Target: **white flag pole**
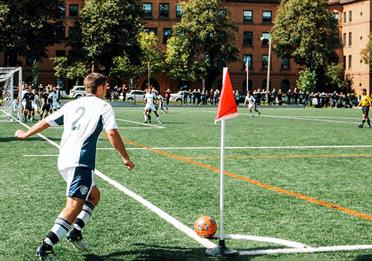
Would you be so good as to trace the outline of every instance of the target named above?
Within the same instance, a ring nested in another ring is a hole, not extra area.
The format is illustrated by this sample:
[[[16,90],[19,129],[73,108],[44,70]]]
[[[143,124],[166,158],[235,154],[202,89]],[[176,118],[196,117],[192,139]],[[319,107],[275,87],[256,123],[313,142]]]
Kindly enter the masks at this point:
[[[206,250],[206,254],[212,256],[231,256],[236,255],[239,253],[235,250],[227,248],[225,244],[224,223],[224,154],[225,132],[225,121],[223,118],[221,121],[221,138],[220,161],[220,220],[219,231],[220,233],[218,246],[214,248]],[[228,68],[224,66],[223,71],[223,89],[224,87],[225,81],[228,70]]]
[[[223,241],[225,237],[224,234],[224,146],[225,126],[225,120],[221,120],[221,139],[220,158],[220,235],[219,239]]]
[[[246,91],[248,95],[249,89],[249,59],[247,56],[246,60],[247,58],[246,63]]]

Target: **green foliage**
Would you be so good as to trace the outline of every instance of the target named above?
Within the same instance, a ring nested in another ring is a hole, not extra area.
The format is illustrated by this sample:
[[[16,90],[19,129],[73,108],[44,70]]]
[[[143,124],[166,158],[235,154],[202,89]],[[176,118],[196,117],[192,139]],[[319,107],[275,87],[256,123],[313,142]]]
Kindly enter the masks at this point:
[[[82,36],[83,48],[87,53],[87,61],[96,65],[100,65],[104,72],[108,73],[112,65],[114,57],[123,56],[128,56],[131,63],[138,63],[139,45],[137,39],[138,34],[141,29],[139,14],[140,14],[140,4],[138,0],[87,0],[81,14],[80,20]]]
[[[370,36],[370,38],[366,48],[362,49],[361,54],[363,62],[366,64],[372,65],[372,36]]]
[[[15,66],[20,63],[16,60],[18,55],[30,57],[35,60],[38,60],[42,57],[46,57],[46,47],[55,43],[55,37],[53,24],[49,21],[53,20],[58,1],[59,0],[27,0],[21,1],[5,0],[0,2],[0,52],[5,52],[5,65],[10,66]]]
[[[110,71],[110,76],[120,78],[124,77],[125,79],[129,79],[129,78],[138,76],[143,73],[141,66],[137,65],[132,65],[128,57],[126,56],[119,56],[113,58],[113,65]]]
[[[344,65],[342,64],[332,64],[328,66],[327,65],[325,74],[326,76],[326,82],[329,88],[327,89],[333,90],[340,89],[344,89],[347,85],[346,81],[344,79]]]
[[[58,78],[66,78],[72,80],[76,80],[76,84],[78,84],[79,80],[83,79],[86,75],[88,71],[84,62],[80,61],[75,61],[70,63],[70,61],[65,57],[53,57],[55,58],[51,58],[54,62],[55,66],[54,67],[55,73],[54,75]]]
[[[154,73],[162,72],[165,67],[165,59],[163,50],[160,48],[159,43],[158,37],[152,32],[149,33],[145,32],[141,32],[139,36],[139,42],[141,50],[141,63],[142,71],[148,71],[148,62],[150,65],[150,72],[148,72],[150,76]]]
[[[281,58],[293,58],[297,64],[304,65],[312,70],[318,70],[318,68],[323,68],[330,63],[335,62],[335,51],[340,45],[337,23],[332,14],[327,8],[327,0],[288,0],[282,1],[277,11],[275,23],[271,35],[275,52]]]
[[[317,83],[316,73],[307,68],[305,68],[305,69],[299,72],[299,77],[297,80],[296,84],[297,88],[303,91],[311,93],[312,92],[316,89]]]
[[[230,21],[228,11],[222,7],[220,0],[190,0],[182,3],[182,17],[180,22],[174,27],[174,31],[172,37],[168,41],[167,45],[166,60],[170,67],[169,73],[172,78],[192,81],[210,76],[217,72],[220,72],[227,63],[236,60],[238,51],[234,45],[234,33],[237,29],[236,25]]]

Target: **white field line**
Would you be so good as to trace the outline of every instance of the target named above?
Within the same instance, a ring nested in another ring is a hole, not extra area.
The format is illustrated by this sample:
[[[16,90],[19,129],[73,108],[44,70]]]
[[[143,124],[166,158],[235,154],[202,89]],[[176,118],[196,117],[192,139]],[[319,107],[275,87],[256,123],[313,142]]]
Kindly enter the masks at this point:
[[[95,170],[96,175],[127,195],[143,205],[182,232],[202,245],[207,248],[213,248],[217,247],[217,245],[205,238],[201,238],[191,229],[150,202],[125,187],[119,183],[103,174],[99,170]],[[347,246],[326,246],[315,248],[298,248],[272,249],[249,251],[240,251],[239,254],[242,255],[264,255],[286,253],[306,253],[323,252],[346,251],[372,249],[372,245],[351,245]],[[60,146],[40,133],[36,134],[57,148]],[[15,121],[16,121],[25,127],[30,129],[30,127],[18,120],[13,117]],[[297,244],[297,241],[292,243]]]
[[[242,150],[246,149],[253,150],[251,149],[257,150],[261,150],[270,149],[268,150],[277,149],[279,150],[282,149],[334,149],[365,148],[372,148],[372,145],[316,145],[312,146],[229,146],[225,147],[225,149],[230,150]],[[221,148],[219,147],[210,147],[206,146],[208,147],[152,147],[152,149],[165,150],[218,150]],[[135,147],[130,147],[125,149],[129,150],[148,150],[147,148]],[[109,147],[107,148],[97,148],[97,150],[112,150],[114,149]]]
[[[273,243],[277,244],[282,245],[293,248],[308,248],[309,246],[303,244],[298,242],[290,241],[287,240],[270,237],[256,236],[249,235],[231,234],[226,234],[225,237],[227,239],[244,240],[255,241],[260,242]]]
[[[309,117],[305,116],[292,116],[272,115],[265,115],[261,114],[262,115],[256,117],[260,117],[273,118],[283,119],[296,120],[311,121],[322,122],[335,123],[352,124],[354,125],[360,123],[358,122],[345,121],[335,120],[327,120],[326,118],[314,116]],[[215,113],[215,111],[209,110],[200,110],[204,112]],[[240,115],[250,115],[249,113],[239,112]],[[339,118],[335,117],[335,118],[340,119],[342,118]]]
[[[139,122],[127,120],[122,119],[118,118],[116,118],[116,120],[126,122],[132,123],[145,126],[148,128],[157,128],[162,129],[166,127],[163,126],[156,125],[145,123]]]
[[[267,255],[288,254],[309,253],[329,252],[344,251],[348,251],[365,250],[372,249],[372,245],[345,245],[341,246],[324,246],[320,247],[298,248],[293,248],[271,249],[256,250],[244,251],[239,251],[239,255],[246,255],[250,256],[261,255]]]
[[[217,246],[217,245],[207,239],[199,237],[193,230],[182,223],[150,202],[138,195],[132,191],[126,188],[119,183],[112,179],[106,176],[101,172],[99,170],[95,170],[95,174],[116,188],[124,193],[128,196],[140,203],[156,214],[182,232],[202,245],[207,248],[213,248]],[[59,145],[49,139],[43,135],[39,133],[37,135],[59,149]],[[15,120],[28,129],[32,128],[14,118]]]

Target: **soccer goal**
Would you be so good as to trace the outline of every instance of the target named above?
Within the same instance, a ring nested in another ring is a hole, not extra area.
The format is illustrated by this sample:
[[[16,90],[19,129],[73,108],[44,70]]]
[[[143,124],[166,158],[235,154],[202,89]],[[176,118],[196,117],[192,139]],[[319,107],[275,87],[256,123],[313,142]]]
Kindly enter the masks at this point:
[[[22,85],[22,67],[0,67],[0,121],[12,121],[12,116],[17,116],[20,118],[20,113],[17,115],[18,109],[18,105],[20,100],[22,88],[19,87]]]

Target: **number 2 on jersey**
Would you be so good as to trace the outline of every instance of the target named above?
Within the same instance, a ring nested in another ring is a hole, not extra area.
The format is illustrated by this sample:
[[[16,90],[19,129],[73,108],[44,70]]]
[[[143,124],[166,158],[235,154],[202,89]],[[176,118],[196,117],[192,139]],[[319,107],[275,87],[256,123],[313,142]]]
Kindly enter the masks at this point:
[[[76,120],[74,122],[73,120],[72,126],[72,130],[78,130],[80,129],[80,125],[79,122],[81,118],[82,118],[85,113],[85,107],[78,107],[75,112],[78,116]]]

